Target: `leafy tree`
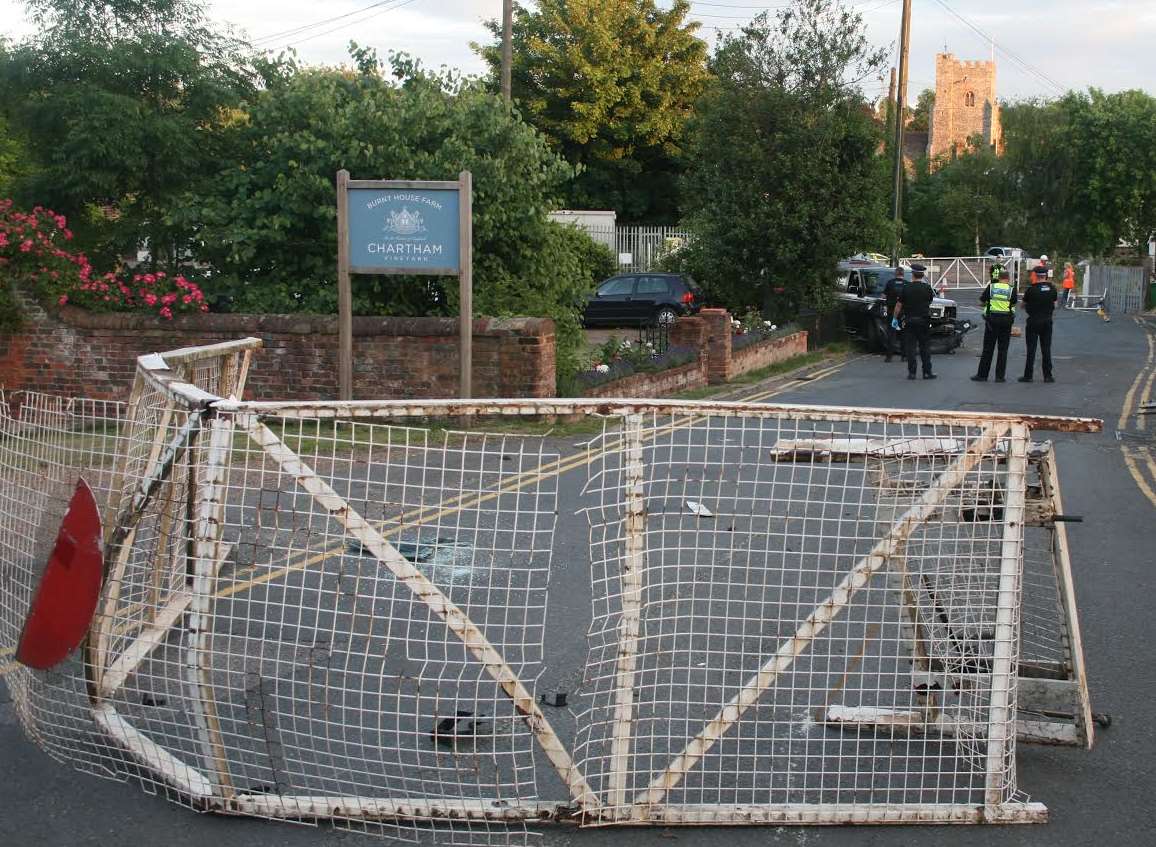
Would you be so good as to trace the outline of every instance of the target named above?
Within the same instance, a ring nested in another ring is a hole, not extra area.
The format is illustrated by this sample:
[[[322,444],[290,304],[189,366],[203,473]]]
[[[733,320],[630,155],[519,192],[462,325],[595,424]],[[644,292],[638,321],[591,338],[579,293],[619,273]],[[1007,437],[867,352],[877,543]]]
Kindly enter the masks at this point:
[[[454,179],[463,168],[473,172],[475,311],[490,315],[548,315],[557,321],[560,369],[570,364],[579,342],[578,305],[609,258],[586,235],[545,220],[574,171],[551,150],[539,134],[478,83],[449,74],[428,74],[401,55],[382,66],[372,51],[354,47],[355,69],[302,68],[273,81],[247,105],[246,120],[234,124],[228,146],[234,156],[212,172],[173,214],[178,222],[196,230],[199,257],[215,269],[209,292],[219,309],[330,312],[336,309],[336,235],[335,172],[344,167],[356,178]],[[457,313],[457,281],[431,277],[365,276],[354,280],[354,310],[361,314],[421,315]]]
[[[1141,249],[1156,226],[1156,98],[1141,91],[1127,91],[1109,94],[1093,89],[1085,93],[1072,92],[1055,101],[1019,103],[1004,110],[1005,159],[1012,187],[1018,193],[1021,209],[1017,225],[1025,240],[1058,253],[1108,255],[1122,241]]]
[[[1010,220],[1015,213],[1016,199],[1005,190],[1006,178],[1003,164],[981,137],[975,137],[963,154],[931,171],[925,158],[920,161],[909,187],[905,207],[905,237],[912,249],[927,255],[978,255],[986,244],[1005,243]]]
[[[524,117],[547,137],[555,150],[581,169],[564,200],[572,208],[616,209],[623,219],[640,222],[667,223],[677,219],[675,181],[686,121],[707,79],[706,46],[695,34],[699,25],[686,20],[691,3],[675,0],[670,9],[659,8],[653,0],[539,0],[534,9],[518,6],[513,23],[512,94]],[[500,64],[500,44],[476,47],[497,75]],[[500,39],[500,23],[491,20],[488,27]]]
[[[769,317],[787,318],[799,307],[825,305],[839,260],[864,248],[887,242],[887,164],[879,153],[882,132],[857,87],[860,81],[879,74],[886,57],[868,47],[861,15],[826,0],[799,0],[771,21],[765,13],[737,35],[723,37],[712,60],[716,80],[702,99],[687,142],[688,171],[683,181],[684,221],[696,237],[682,254],[714,298],[737,310],[758,303]]]
[[[912,131],[925,132],[930,131],[931,116],[935,101],[935,90],[929,88],[924,90],[919,94],[914,107],[907,108],[908,118],[906,128]]]
[[[253,91],[260,76],[244,44],[210,27],[198,0],[26,0],[39,33],[4,56],[3,99],[8,114],[35,156],[37,168],[18,183],[18,195],[32,203],[48,205],[67,215],[77,231],[78,243],[110,260],[148,241],[154,260],[176,264],[187,248],[181,232],[169,226],[165,216],[178,196],[223,153],[220,130],[236,117],[235,107]]]

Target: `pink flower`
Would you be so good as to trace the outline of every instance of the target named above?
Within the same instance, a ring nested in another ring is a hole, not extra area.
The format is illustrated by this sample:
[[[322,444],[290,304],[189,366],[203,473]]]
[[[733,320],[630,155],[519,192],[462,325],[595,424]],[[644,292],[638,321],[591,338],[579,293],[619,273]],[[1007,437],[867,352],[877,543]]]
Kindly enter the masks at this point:
[[[181,298],[183,303],[187,305],[193,303],[193,297],[190,295],[185,295]]]
[[[20,251],[26,253],[32,249],[33,243],[31,240],[26,240],[21,243],[20,247]]]
[[[66,240],[72,240],[73,236],[73,232],[69,229],[63,229],[63,235]]]
[[[178,296],[174,293],[169,293],[164,295],[161,299],[162,304],[166,306],[173,304],[177,300]]]
[[[163,317],[171,320],[173,316],[171,309],[167,306],[165,306],[160,310],[159,314]]]
[[[206,312],[210,309],[209,308],[207,304],[202,303],[200,307],[200,311],[202,312]]]
[[[58,304],[62,306],[68,303],[68,295],[61,295],[58,300]]]
[[[155,294],[149,293],[144,293],[144,299],[147,305],[152,306],[156,305],[158,299]]]

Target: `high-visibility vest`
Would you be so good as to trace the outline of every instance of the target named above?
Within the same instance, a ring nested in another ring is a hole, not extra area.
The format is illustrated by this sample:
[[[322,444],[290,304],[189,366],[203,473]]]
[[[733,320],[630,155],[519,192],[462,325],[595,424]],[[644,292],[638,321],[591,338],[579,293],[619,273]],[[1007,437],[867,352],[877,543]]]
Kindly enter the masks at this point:
[[[1010,314],[1012,310],[1011,300],[1013,289],[1010,284],[1001,282],[991,283],[990,290],[990,297],[987,307],[987,314]]]

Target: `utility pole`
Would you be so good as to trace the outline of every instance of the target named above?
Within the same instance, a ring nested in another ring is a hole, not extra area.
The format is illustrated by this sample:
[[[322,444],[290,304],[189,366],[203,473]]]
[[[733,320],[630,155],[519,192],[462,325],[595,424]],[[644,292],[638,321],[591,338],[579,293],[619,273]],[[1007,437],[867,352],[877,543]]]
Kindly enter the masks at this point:
[[[512,28],[513,0],[503,0],[502,42],[501,61],[501,92],[504,99],[507,104],[511,102],[512,55]]]
[[[896,107],[894,164],[893,181],[893,213],[895,228],[895,239],[892,252],[892,261],[897,264],[899,258],[899,244],[902,219],[902,194],[904,175],[903,156],[904,117],[908,78],[908,59],[910,35],[911,0],[904,0],[903,7],[900,40],[900,55]]]
[[[890,69],[890,78],[887,103],[887,131],[890,135],[894,136],[894,122],[896,113],[895,108],[897,77],[897,73],[896,69],[893,65]]]

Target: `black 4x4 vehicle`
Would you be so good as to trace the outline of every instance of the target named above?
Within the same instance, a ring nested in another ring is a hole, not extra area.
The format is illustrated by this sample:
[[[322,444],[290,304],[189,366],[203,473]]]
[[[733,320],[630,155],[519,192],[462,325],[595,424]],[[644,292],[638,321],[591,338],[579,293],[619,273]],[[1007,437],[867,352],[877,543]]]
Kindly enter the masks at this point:
[[[670,324],[678,317],[696,313],[702,304],[701,291],[689,275],[651,272],[620,274],[600,283],[595,293],[588,298],[583,315],[583,321],[586,326],[607,325],[612,326],[658,324]]]
[[[894,268],[873,264],[850,261],[840,263],[836,292],[842,304],[846,329],[849,334],[865,342],[871,352],[882,352],[886,343],[888,319],[884,294],[885,285],[895,276]],[[957,304],[949,299],[936,297],[931,306],[931,345],[935,352],[952,352],[960,346],[971,327],[970,321],[957,319]],[[909,282],[912,278],[910,268],[903,268],[903,278]],[[894,352],[901,352],[900,346]]]

